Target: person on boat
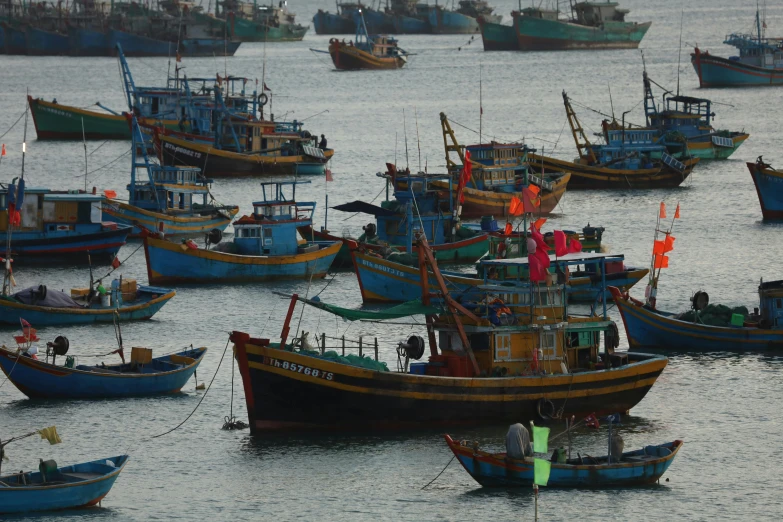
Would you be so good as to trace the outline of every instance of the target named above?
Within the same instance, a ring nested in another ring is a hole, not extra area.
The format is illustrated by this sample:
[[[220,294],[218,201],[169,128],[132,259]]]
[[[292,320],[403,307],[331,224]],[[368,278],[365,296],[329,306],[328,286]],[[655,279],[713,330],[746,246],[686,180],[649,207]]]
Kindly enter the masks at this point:
[[[53,98],[52,104],[58,104],[57,100],[55,99],[57,98]]]
[[[508,458],[520,460],[533,455],[533,451],[530,439],[529,431],[521,423],[517,423],[510,426],[506,438],[506,453]]]
[[[321,139],[319,144],[319,148],[323,150],[326,150],[327,148],[327,141],[324,134],[321,134]]]

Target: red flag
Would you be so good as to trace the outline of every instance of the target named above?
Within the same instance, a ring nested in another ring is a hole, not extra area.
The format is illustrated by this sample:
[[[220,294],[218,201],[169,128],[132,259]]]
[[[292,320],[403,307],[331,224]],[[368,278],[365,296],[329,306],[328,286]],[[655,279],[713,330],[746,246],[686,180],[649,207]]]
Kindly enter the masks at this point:
[[[116,255],[115,257],[112,261],[111,265],[113,269],[116,269],[120,267],[121,265],[121,263],[118,257]]]
[[[29,322],[22,318],[20,318],[20,322],[23,328],[27,327],[27,328],[31,327],[31,324]]]
[[[665,245],[664,241],[659,240],[655,240],[654,243],[653,254],[658,255],[663,254],[664,252]]]
[[[546,276],[546,272],[543,268],[540,261],[536,254],[528,255],[529,271],[529,277],[531,282],[537,282],[544,281]]]
[[[263,90],[266,91],[272,92],[270,88],[267,86],[265,82],[263,84]]]
[[[504,229],[504,235],[509,236],[511,235],[513,231],[513,227],[511,223],[509,222],[507,222]]]
[[[20,226],[21,224],[21,216],[19,211],[14,211],[12,218],[12,225],[15,226]]]
[[[107,189],[105,190],[104,191],[104,195],[108,198],[112,199],[117,197],[117,195],[116,191]]]
[[[677,205],[674,217],[674,219],[680,219],[680,206],[678,202],[678,205]]]
[[[545,218],[538,218],[533,224],[533,225],[536,229],[540,231],[541,227],[546,223],[547,219]]]
[[[560,230],[555,230],[554,234],[555,256],[562,257],[568,253],[567,240],[566,236],[564,232]]]
[[[512,196],[509,207],[508,213],[513,216],[520,216],[523,212],[523,205],[521,201],[516,196]]]
[[[326,177],[326,181],[329,182],[333,181],[332,173],[330,169],[326,169],[325,173]]]
[[[2,144],[2,150],[0,154],[0,156],[6,156],[6,149],[5,144]]]
[[[667,235],[664,242],[664,248],[663,253],[669,252],[673,250],[673,244],[676,238],[673,236]]]
[[[668,256],[661,254],[656,254],[654,260],[654,268],[662,269],[663,268],[668,268],[669,265],[668,262],[669,259]]]
[[[470,180],[472,176],[472,170],[471,155],[469,151],[465,151],[465,163],[463,167],[462,175],[463,183],[465,187]]]
[[[663,202],[660,203],[659,217],[660,219],[664,219],[668,216],[666,216],[666,212],[665,203]]]
[[[568,253],[577,253],[582,251],[582,243],[575,238],[572,238],[569,243],[568,249]]]
[[[587,427],[594,428],[596,429],[600,427],[600,424],[595,414],[590,414],[584,419],[586,428]]]

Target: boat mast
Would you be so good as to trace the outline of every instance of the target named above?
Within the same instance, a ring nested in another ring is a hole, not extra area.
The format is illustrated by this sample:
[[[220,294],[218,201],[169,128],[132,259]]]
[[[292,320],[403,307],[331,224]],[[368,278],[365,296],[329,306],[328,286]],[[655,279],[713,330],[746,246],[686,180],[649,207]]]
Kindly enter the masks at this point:
[[[18,184],[13,181],[9,189],[15,191],[15,194],[9,194],[9,200],[13,197],[14,203],[13,213],[9,202],[7,209],[8,216],[7,225],[8,229],[6,237],[6,244],[5,267],[2,295],[5,296],[9,295],[10,287],[14,284],[13,279],[11,261],[11,241],[14,218],[16,212],[22,212],[16,209],[16,205],[20,203],[19,196],[23,199],[25,183],[24,180],[24,171],[26,151],[26,139],[28,119],[28,110],[25,111],[25,121],[23,137],[22,155],[21,176]]]
[[[591,163],[596,163],[597,159],[593,150],[592,145],[586,136],[572,107],[566,92],[564,90],[562,94],[566,111],[568,122],[571,128],[573,137],[581,160],[585,160]]]

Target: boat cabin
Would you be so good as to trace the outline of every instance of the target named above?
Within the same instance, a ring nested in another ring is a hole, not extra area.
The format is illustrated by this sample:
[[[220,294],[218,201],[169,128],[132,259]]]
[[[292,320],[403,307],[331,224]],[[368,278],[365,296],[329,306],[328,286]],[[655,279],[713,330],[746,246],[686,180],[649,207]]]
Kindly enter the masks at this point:
[[[253,203],[254,211],[251,216],[244,216],[234,223],[235,234],[234,243],[237,248],[236,253],[243,255],[268,256],[292,255],[303,252],[298,240],[297,227],[312,225],[312,218],[315,208],[315,202],[297,202],[295,196],[295,185],[308,182],[269,182],[261,184],[264,199]],[[291,186],[291,198],[287,197],[283,191],[286,186]],[[318,245],[312,245],[304,248],[319,249]]]
[[[21,232],[41,232],[66,234],[77,230],[81,233],[89,232],[90,228],[99,231],[103,226],[101,205],[105,198],[101,195],[77,190],[69,191],[54,191],[43,188],[25,188],[22,207],[16,209],[20,214],[20,224],[13,228],[14,233]],[[9,190],[16,190],[16,186],[12,184],[0,184],[0,232],[8,232],[8,198]]]
[[[625,22],[625,16],[630,11],[626,9],[621,9],[617,7],[619,4],[615,2],[580,2],[572,5],[572,9],[576,24],[597,27],[606,22]]]
[[[736,47],[739,51],[739,56],[731,56],[729,59],[750,65],[767,68],[779,68],[783,67],[783,39],[777,38],[760,38],[756,36],[747,34],[738,34],[734,33],[726,37],[724,44]]]
[[[522,17],[523,16],[539,19],[553,21],[558,21],[559,14],[558,10],[538,8],[539,7],[529,7],[521,10]]]
[[[528,161],[528,154],[537,150],[521,143],[509,144],[497,143],[493,141],[488,144],[469,145],[464,148],[471,154],[471,160],[474,164],[472,171],[472,184],[468,183],[468,187],[474,187],[478,190],[489,190],[508,193],[521,191],[525,187],[532,183],[543,189],[551,191],[555,185],[551,181],[535,175],[530,168]],[[463,168],[460,166],[455,169],[455,173]],[[477,162],[482,166],[475,166]]]
[[[133,169],[134,174],[130,183],[127,187],[129,194],[129,203],[142,209],[173,214],[180,213],[191,213],[199,207],[207,207],[209,203],[209,186],[213,180],[204,179],[199,168],[161,166],[156,164],[149,164],[147,181],[138,180],[135,175],[136,168]]]
[[[761,314],[759,325],[763,328],[769,328],[776,329],[783,328],[783,280],[777,280],[779,281],[761,282],[759,286],[760,316]]]

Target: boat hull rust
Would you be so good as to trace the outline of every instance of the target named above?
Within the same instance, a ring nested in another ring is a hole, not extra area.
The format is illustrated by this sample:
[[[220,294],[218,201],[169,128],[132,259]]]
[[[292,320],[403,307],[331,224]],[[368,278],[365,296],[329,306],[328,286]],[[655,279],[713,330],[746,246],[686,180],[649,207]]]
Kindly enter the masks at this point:
[[[285,256],[258,256],[240,255],[200,249],[190,249],[180,244],[150,237],[144,237],[144,245],[147,262],[148,280],[154,284],[206,283],[249,282],[288,279],[321,278],[325,276],[342,245],[339,241],[323,245],[321,249],[314,252]]]
[[[755,186],[761,208],[762,214],[764,220],[783,220],[783,172],[778,171],[768,166],[762,167],[755,163],[748,162],[747,165]]]
[[[691,54],[691,62],[697,74],[701,88],[720,87],[766,86],[776,86],[783,85],[783,69],[766,68],[716,56],[703,52],[696,48],[695,52]]]
[[[234,332],[231,336],[244,385],[251,432],[256,433],[275,430],[306,430],[421,429],[429,427],[513,422],[537,418],[537,404],[543,398],[551,400],[557,410],[563,408],[563,415],[605,414],[629,410],[641,401],[667,364],[667,358],[640,354],[630,354],[631,364],[607,371],[591,371],[566,375],[486,378],[460,378],[425,376],[375,371],[287,351],[268,345],[268,340],[252,339],[246,333]]]
[[[17,357],[13,352],[0,348],[0,368],[17,388],[28,397],[34,399],[99,399],[113,397],[151,396],[178,393],[196,371],[206,352],[206,347],[181,352],[175,355],[194,359],[190,364],[157,373],[125,372],[96,372],[78,368],[67,368],[22,356]],[[110,364],[107,368],[111,370]]]
[[[647,447],[643,450],[624,453],[620,462],[609,464],[589,464],[591,457],[584,457],[585,464],[574,464],[552,463],[547,485],[547,489],[558,488],[599,488],[640,486],[655,483],[668,469],[684,443],[678,440],[663,445]],[[493,454],[482,451],[477,451],[454,440],[448,435],[444,435],[447,444],[465,470],[483,487],[532,487],[535,475],[535,466],[532,458],[521,460],[507,458],[505,454]],[[633,459],[634,456],[643,454],[647,452],[659,454]],[[666,451],[658,450],[663,447]]]

